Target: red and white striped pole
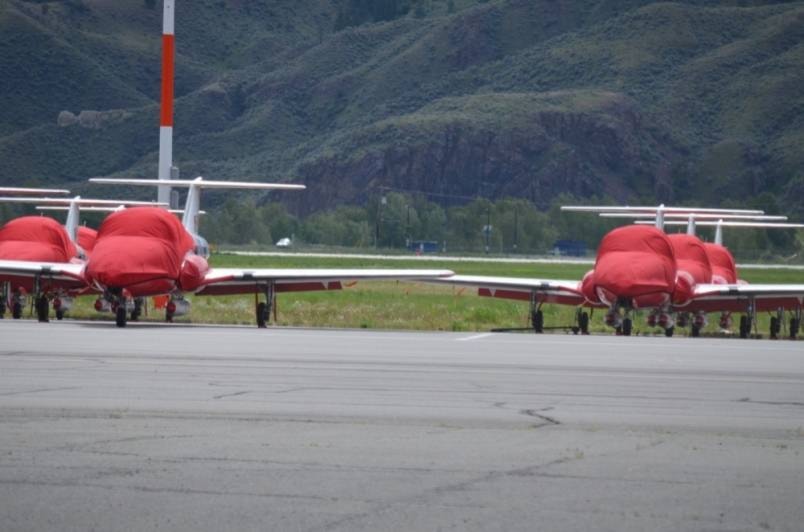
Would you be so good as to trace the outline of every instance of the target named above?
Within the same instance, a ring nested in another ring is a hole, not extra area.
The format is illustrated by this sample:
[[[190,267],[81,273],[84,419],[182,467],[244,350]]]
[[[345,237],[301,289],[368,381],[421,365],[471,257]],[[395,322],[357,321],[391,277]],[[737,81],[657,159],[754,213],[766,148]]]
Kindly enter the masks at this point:
[[[174,68],[175,40],[174,29],[175,23],[174,0],[164,0],[163,15],[162,62],[161,106],[160,123],[160,138],[158,180],[170,180],[173,163],[172,155],[174,79]],[[171,186],[160,186],[158,190],[158,201],[164,203],[170,203]]]

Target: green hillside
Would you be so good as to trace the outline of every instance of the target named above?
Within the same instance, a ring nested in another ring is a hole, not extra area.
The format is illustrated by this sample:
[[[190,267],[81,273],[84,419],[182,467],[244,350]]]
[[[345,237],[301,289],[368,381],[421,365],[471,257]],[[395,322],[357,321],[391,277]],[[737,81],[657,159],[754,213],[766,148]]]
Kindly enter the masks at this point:
[[[742,203],[767,191],[788,211],[804,216],[804,2],[755,1],[509,0],[255,1],[179,0],[177,7],[177,92],[175,158],[184,176],[203,175],[224,178],[294,179],[309,184],[306,194],[286,197],[292,210],[302,214],[346,204],[362,204],[381,186],[465,196],[522,197],[546,209],[558,195],[611,197],[619,201]],[[85,177],[97,175],[156,175],[161,2],[96,0],[40,1],[8,0],[0,5],[0,161],[0,183],[66,184],[83,193]]]

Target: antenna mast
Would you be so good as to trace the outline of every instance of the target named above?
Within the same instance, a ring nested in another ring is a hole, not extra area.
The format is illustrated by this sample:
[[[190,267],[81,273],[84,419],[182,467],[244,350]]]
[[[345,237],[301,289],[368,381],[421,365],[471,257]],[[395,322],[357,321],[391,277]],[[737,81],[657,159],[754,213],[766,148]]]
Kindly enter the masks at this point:
[[[160,137],[159,158],[158,179],[164,181],[170,181],[173,164],[172,154],[173,128],[174,69],[175,41],[174,29],[175,19],[174,0],[164,0],[163,15],[162,60],[161,108],[160,119]],[[158,187],[158,203],[170,203],[171,187],[167,185]]]

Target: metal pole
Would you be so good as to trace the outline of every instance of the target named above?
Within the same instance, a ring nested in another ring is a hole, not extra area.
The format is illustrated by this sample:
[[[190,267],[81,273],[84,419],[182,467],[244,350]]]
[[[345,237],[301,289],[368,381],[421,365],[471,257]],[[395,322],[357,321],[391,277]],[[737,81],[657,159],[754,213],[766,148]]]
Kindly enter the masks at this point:
[[[485,230],[485,253],[489,255],[490,243],[490,234],[491,230],[490,217],[490,204],[487,208],[487,222]]]
[[[165,0],[163,8],[162,66],[161,104],[160,121],[160,138],[158,180],[167,182],[171,179],[173,131],[174,66],[175,44],[174,28],[175,23],[174,0]],[[158,187],[158,201],[164,203],[170,203],[171,189],[169,185]]]

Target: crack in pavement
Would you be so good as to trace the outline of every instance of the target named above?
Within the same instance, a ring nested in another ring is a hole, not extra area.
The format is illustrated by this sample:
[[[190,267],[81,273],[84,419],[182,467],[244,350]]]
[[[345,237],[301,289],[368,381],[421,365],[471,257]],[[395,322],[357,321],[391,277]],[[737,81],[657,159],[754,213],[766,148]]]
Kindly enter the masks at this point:
[[[251,390],[247,390],[243,391],[226,394],[224,394],[218,395],[213,397],[214,400],[218,400],[223,398],[230,397],[245,395],[246,394],[251,393]]]
[[[804,407],[804,402],[788,401],[765,401],[753,400],[748,397],[744,397],[734,401],[737,402],[742,403],[761,404],[777,406],[797,406]]]
[[[547,411],[552,410],[552,407],[547,407],[549,408],[539,410],[529,409],[524,409],[519,411],[519,413],[527,416],[536,418],[545,421],[546,423],[538,426],[561,425],[561,422],[554,418],[549,416],[544,415],[537,413],[540,411]]]
[[[21,395],[46,392],[57,391],[75,390],[82,388],[77,386],[69,387],[46,388],[38,389],[21,391],[0,393],[0,396],[8,396]]]

